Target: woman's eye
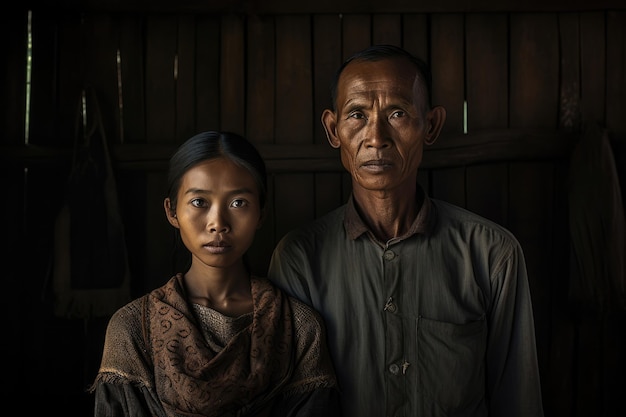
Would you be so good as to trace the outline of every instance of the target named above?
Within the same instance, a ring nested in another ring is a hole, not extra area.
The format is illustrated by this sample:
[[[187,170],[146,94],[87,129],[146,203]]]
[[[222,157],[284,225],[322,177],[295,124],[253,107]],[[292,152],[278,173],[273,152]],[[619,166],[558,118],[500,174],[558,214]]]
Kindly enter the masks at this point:
[[[232,201],[231,206],[231,207],[238,208],[244,207],[246,205],[246,201],[242,199],[236,199]]]
[[[205,205],[205,203],[203,199],[196,198],[196,199],[191,200],[190,204],[195,207],[200,208],[204,207]]]

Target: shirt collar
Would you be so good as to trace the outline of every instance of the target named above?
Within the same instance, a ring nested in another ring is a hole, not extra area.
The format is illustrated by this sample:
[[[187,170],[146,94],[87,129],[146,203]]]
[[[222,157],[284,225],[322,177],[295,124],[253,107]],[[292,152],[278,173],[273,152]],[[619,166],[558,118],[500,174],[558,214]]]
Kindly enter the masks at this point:
[[[404,235],[397,238],[397,240],[402,240],[416,233],[428,233],[434,222],[436,213],[430,199],[418,184],[416,196],[417,200],[423,200],[421,207],[408,232]],[[355,207],[354,197],[352,194],[348,201],[344,216],[344,226],[349,238],[354,240],[364,233],[371,231],[362,219]]]

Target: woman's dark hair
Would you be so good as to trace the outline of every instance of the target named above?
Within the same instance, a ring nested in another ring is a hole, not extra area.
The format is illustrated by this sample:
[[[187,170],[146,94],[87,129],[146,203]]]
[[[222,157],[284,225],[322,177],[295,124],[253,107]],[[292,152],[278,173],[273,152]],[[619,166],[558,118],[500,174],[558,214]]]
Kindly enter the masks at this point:
[[[190,138],[182,144],[170,159],[169,163],[167,195],[170,199],[172,210],[177,206],[177,196],[181,183],[181,179],[188,170],[197,164],[204,161],[219,158],[226,158],[248,170],[256,180],[259,188],[259,198],[261,209],[265,207],[267,188],[267,179],[265,163],[255,146],[240,135],[230,132],[207,131],[196,135]]]
[[[402,48],[392,45],[380,44],[382,45],[374,45],[367,48],[356,53],[347,59],[336,72],[331,84],[331,96],[333,109],[336,110],[337,88],[339,79],[346,66],[352,62],[375,61],[394,58],[403,58],[414,64],[421,79],[426,89],[427,95],[426,105],[431,106],[432,75],[429,67],[426,62],[410,53]]]

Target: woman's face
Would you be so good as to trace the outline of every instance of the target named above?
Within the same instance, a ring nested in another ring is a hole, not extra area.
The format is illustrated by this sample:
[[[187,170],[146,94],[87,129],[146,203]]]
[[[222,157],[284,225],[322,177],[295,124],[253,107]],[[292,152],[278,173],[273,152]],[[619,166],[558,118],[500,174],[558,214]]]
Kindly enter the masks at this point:
[[[259,200],[259,189],[254,177],[248,170],[225,158],[219,158],[202,162],[189,169],[182,178],[175,210],[176,217],[168,213],[168,219],[173,226],[179,228],[182,241],[192,255],[194,262],[199,261],[209,266],[220,268],[228,267],[242,261],[242,256],[252,244],[256,231],[261,224],[262,212]]]

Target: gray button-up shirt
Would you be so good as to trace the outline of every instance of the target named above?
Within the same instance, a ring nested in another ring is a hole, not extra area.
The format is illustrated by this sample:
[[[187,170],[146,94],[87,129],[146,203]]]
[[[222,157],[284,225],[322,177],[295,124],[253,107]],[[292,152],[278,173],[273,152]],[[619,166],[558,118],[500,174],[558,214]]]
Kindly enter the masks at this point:
[[[286,291],[317,309],[326,321],[330,349],[342,392],[342,408],[345,417],[530,416],[543,417],[540,383],[536,352],[533,313],[523,252],[516,238],[503,227],[459,207],[424,196],[424,203],[409,233],[386,242],[378,242],[359,216],[352,201],[310,224],[289,233],[277,245],[270,264],[268,276]]]

